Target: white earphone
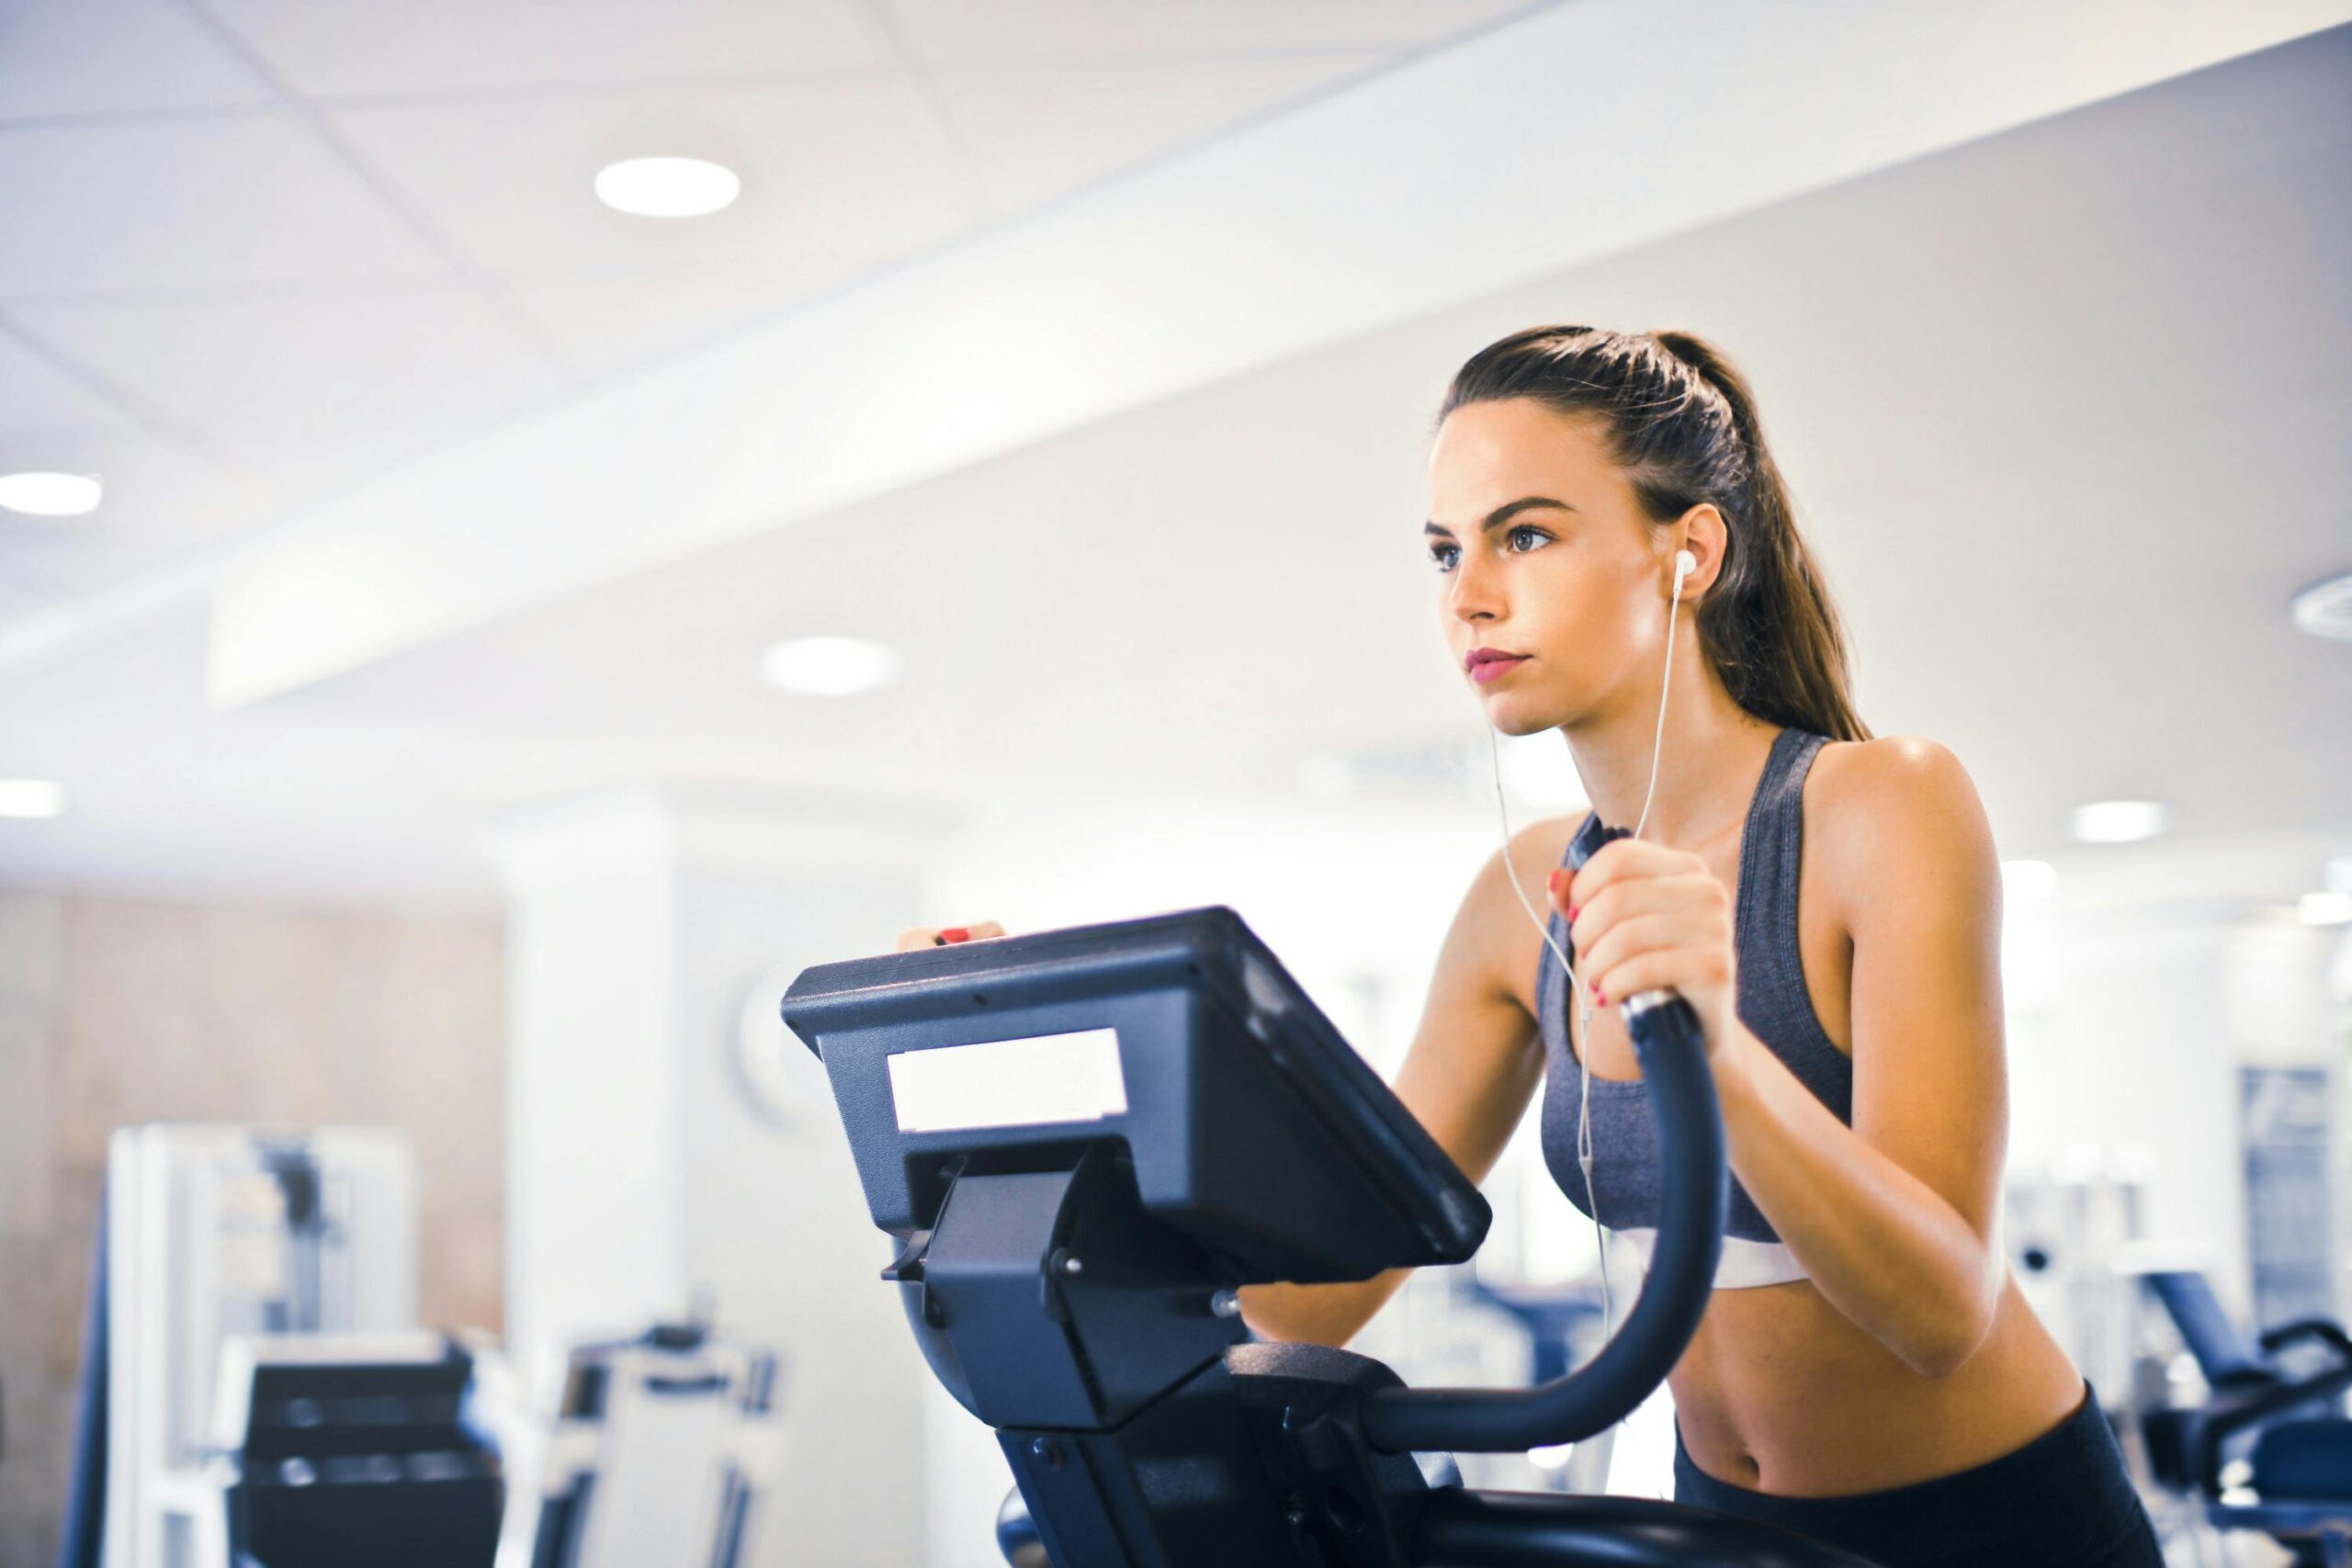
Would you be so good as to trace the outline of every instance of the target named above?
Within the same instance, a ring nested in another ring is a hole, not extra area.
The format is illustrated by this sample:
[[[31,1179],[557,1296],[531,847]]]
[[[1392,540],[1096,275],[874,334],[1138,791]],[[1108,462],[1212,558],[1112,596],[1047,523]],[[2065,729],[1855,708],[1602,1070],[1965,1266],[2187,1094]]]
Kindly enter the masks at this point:
[[[1498,808],[1503,833],[1505,874],[1516,896],[1550,951],[1559,958],[1579,1008],[1578,1016],[1589,1043],[1591,1003],[1571,961],[1528,898],[1509,860],[1510,832],[1499,773],[1499,755],[1491,723],[1487,728]],[[1577,1141],[1577,1160],[1587,1190],[1587,1209],[1593,1218],[1601,1274],[1603,1300],[1604,1344],[1613,1334],[1613,1316],[1606,1237],[1599,1220],[1592,1179],[1593,1152],[1590,1133],[1590,1071],[1588,1049],[1577,1051],[1582,1089]],[[1642,813],[1631,835],[1639,838],[1655,795],[1668,694],[1670,691],[1675,622],[1684,581],[1698,569],[1697,557],[1687,547],[1676,551],[1666,660],[1650,777]]]

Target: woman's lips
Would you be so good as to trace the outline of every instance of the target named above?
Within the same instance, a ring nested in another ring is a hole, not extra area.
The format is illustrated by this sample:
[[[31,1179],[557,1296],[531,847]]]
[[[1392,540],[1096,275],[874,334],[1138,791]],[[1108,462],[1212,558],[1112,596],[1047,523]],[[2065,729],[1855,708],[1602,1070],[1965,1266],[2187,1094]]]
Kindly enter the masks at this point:
[[[1527,660],[1527,655],[1510,658],[1494,659],[1481,661],[1472,667],[1469,672],[1474,680],[1481,683],[1488,683],[1507,673]]]

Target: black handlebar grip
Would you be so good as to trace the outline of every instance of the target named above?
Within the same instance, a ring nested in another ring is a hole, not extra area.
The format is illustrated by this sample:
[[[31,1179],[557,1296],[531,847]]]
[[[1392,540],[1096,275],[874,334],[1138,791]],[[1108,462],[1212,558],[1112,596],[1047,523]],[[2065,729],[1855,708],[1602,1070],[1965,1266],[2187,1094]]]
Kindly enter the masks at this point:
[[[1389,1452],[1432,1450],[1508,1452],[1580,1440],[1620,1422],[1668,1374],[1693,1336],[1709,1301],[1727,1214],[1728,1174],[1724,1135],[1701,1023],[1687,1001],[1670,990],[1654,990],[1626,1000],[1623,1010],[1651,1101],[1660,1158],[1658,1236],[1641,1293],[1620,1330],[1585,1367],[1560,1379],[1525,1390],[1395,1388],[1372,1393],[1363,1408],[1363,1431],[1374,1448]],[[1578,870],[1603,844],[1628,834],[1600,826],[1597,815],[1588,819],[1568,848],[1569,863]]]

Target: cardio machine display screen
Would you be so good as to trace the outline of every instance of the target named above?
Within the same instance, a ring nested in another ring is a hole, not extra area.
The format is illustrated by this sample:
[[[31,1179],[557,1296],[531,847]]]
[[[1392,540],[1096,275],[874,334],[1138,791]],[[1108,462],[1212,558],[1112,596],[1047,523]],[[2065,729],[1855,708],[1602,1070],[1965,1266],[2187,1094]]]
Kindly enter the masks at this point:
[[[952,1170],[1056,1168],[1100,1140],[1115,1140],[1130,1156],[1142,1205],[1227,1258],[1244,1280],[1363,1279],[1389,1267],[1459,1261],[1474,1252],[1492,1218],[1482,1197],[1233,909],[1216,905],[1159,916],[849,960],[805,969],[782,999],[785,1022],[825,1061],[876,1225],[903,1237],[931,1225]]]
[[[886,1057],[897,1123],[901,1132],[962,1131],[1102,1121],[1129,1110],[1115,1030],[1093,1029],[1041,1036],[896,1053]]]

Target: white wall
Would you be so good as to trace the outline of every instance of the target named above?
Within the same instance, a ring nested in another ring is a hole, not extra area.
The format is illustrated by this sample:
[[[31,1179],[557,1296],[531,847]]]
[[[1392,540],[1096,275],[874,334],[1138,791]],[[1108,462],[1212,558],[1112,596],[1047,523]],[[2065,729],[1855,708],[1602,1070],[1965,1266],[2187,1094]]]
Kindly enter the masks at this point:
[[[746,1018],[773,1021],[789,976],[807,964],[880,951],[916,917],[920,835],[797,813],[691,810],[640,792],[563,803],[502,822],[491,837],[510,893],[513,1091],[510,1286],[517,1355],[543,1401],[568,1343],[625,1334],[707,1303],[720,1332],[780,1353],[785,1460],[746,1536],[749,1568],[815,1563],[895,1565],[919,1562],[926,1482],[920,1404],[929,1375],[879,1275],[890,1247],[868,1219],[846,1140],[811,1061],[797,1078],[808,1113],[771,1120],[746,1095],[735,1049]]]
[[[2325,1065],[2336,1071],[2340,1116],[2346,1034],[2344,1005],[2330,996],[2330,965],[2352,947],[2352,936],[2304,927],[2264,903],[2194,899],[2169,904],[2146,900],[2050,917],[2030,909],[2009,914],[2004,969],[2008,1013],[2012,1118],[2008,1167],[2013,1180],[2041,1171],[2122,1167],[2148,1172],[2147,1235],[2204,1254],[2225,1302],[2241,1313],[2249,1305],[2243,1153],[2237,1129],[2239,1066],[2254,1062]],[[2340,1239],[2351,1215],[2337,1215]]]

